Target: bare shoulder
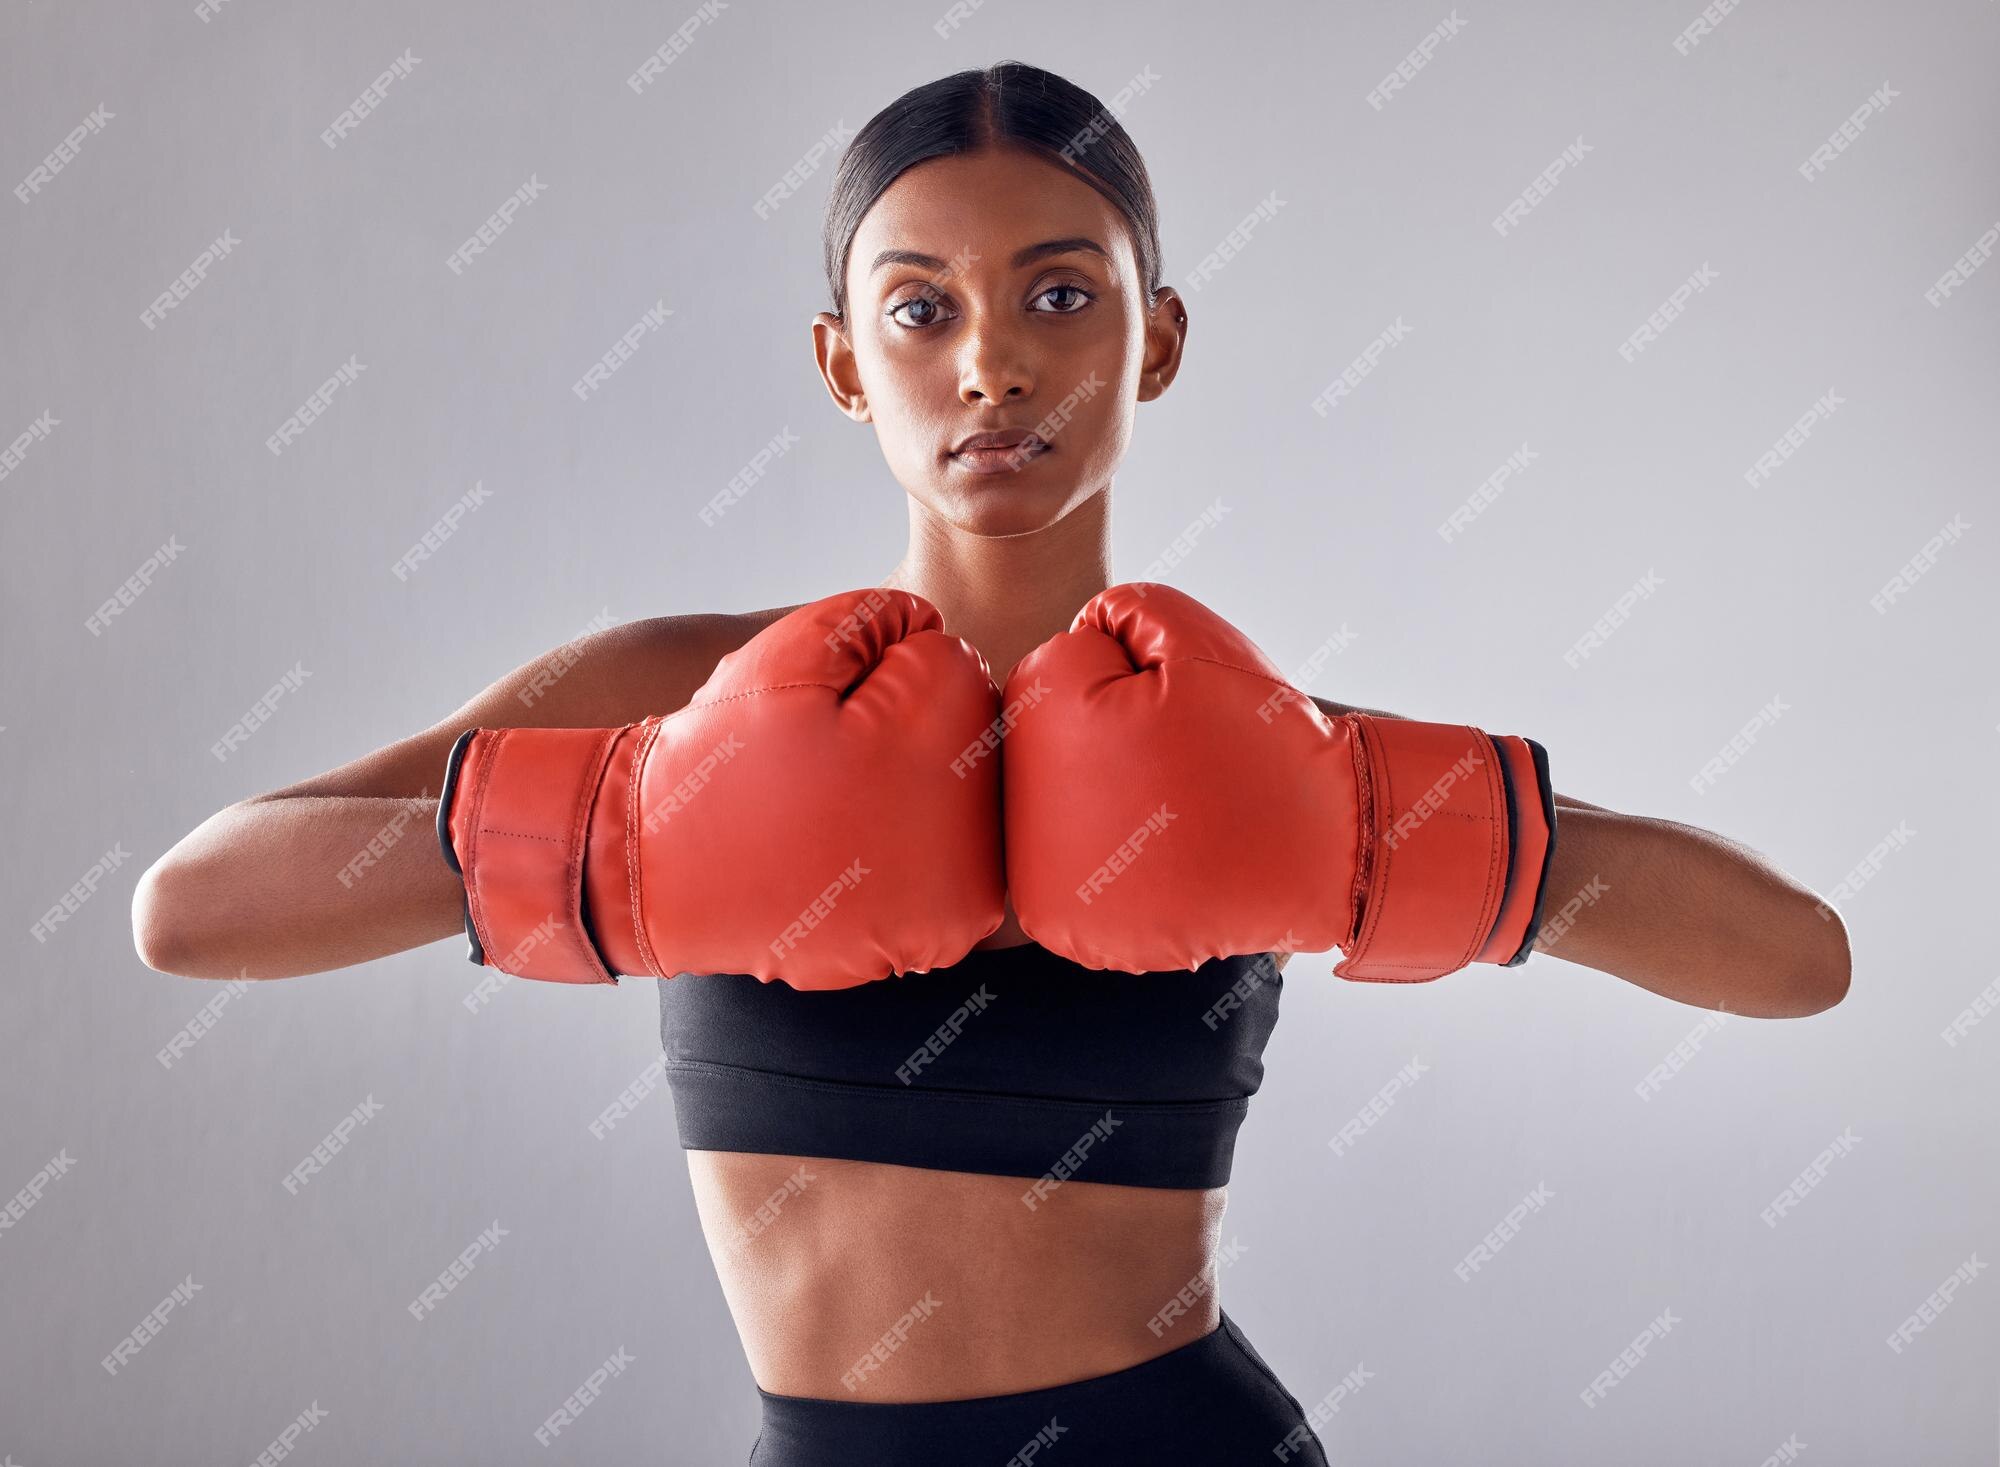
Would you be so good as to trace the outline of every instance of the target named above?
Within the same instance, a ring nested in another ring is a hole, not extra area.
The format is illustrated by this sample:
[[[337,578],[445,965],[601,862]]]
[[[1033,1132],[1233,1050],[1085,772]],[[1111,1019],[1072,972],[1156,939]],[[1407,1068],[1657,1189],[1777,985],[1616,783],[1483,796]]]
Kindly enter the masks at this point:
[[[722,659],[794,608],[779,607],[740,612],[701,612],[643,618],[584,635],[515,670],[488,693],[504,689],[525,708],[513,722],[599,727],[614,726],[673,711],[689,702]],[[554,706],[533,714],[533,705],[545,696]]]
[[[782,607],[737,613],[695,613],[639,619],[590,631],[512,668],[434,724],[316,776],[254,797],[253,801],[314,796],[431,798],[452,744],[465,729],[479,727],[615,728],[675,711],[689,703],[721,659],[793,608]]]

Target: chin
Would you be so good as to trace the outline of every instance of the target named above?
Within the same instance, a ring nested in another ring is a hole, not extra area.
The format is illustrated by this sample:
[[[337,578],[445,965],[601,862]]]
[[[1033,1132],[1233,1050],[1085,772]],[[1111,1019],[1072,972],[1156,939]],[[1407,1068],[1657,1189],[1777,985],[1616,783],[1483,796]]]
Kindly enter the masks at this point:
[[[1069,485],[1034,486],[990,484],[968,491],[958,487],[926,497],[925,503],[936,513],[961,532],[995,538],[1035,533],[1059,521],[1072,505]]]

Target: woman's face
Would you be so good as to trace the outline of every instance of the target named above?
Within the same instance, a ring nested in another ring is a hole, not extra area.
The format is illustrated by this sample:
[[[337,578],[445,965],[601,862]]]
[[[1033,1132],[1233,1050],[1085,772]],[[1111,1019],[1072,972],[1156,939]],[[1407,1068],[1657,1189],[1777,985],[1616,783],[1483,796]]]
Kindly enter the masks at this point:
[[[903,488],[946,522],[971,534],[998,536],[1029,533],[1052,524],[1108,484],[1129,443],[1135,404],[1159,396],[1178,369],[1185,312],[1175,291],[1164,289],[1149,313],[1133,244],[1123,216],[1110,201],[1064,168],[1023,149],[999,148],[926,161],[905,171],[869,210],[853,239],[846,267],[846,320],[822,313],[814,319],[815,349],[828,389],[849,417],[874,423],[887,464]],[[972,434],[1011,431],[1036,435],[1019,449],[974,455],[958,451]]]

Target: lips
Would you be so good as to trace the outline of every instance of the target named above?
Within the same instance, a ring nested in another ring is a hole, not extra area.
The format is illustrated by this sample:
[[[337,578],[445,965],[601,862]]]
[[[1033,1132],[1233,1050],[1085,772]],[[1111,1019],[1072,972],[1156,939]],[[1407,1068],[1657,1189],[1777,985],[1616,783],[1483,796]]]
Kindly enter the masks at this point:
[[[1039,449],[1046,449],[1047,445],[1028,429],[1009,429],[981,433],[970,436],[959,443],[954,450],[955,455],[981,450],[999,450],[1018,449],[1025,443],[1032,443]]]

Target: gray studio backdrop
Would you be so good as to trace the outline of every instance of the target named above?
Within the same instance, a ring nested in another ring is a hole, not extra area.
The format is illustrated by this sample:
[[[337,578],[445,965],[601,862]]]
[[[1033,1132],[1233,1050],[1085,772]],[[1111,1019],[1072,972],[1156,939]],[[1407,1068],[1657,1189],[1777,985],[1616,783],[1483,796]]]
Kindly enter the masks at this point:
[[[1776,4],[1130,6],[435,5],[84,1],[0,12],[0,494],[6,964],[0,991],[0,1462],[242,1463],[283,1442],[296,1463],[741,1462],[753,1433],[754,1389],[704,1253],[664,1086],[601,1137],[590,1125],[658,1053],[654,983],[587,992],[523,983],[476,1009],[460,942],[243,992],[151,973],[133,955],[129,901],[143,867],[209,813],[429,725],[496,676],[598,623],[789,603],[876,581],[901,554],[905,504],[867,432],[835,414],[809,362],[821,206],[840,141],[902,89],[1011,56],[1058,69],[1114,105],[1149,160],[1192,329],[1185,371],[1141,423],[1115,491],[1117,578],[1175,581],[1235,621],[1314,693],[1539,737],[1566,793],[1730,833],[1837,900],[1855,939],[1852,995],[1807,1021],[1723,1020],[1551,957],[1409,989],[1351,985],[1298,958],[1231,1185],[1221,1294],[1347,1463],[1984,1463],[2000,1461],[1999,1201],[2000,967],[1979,931],[1995,900],[1995,392],[2000,383],[1999,5]],[[612,1358],[603,1394],[551,1445],[535,1429]],[[470,1251],[471,1273],[420,1320],[408,1306]],[[285,1177],[336,1132],[339,1153],[303,1188]]]

